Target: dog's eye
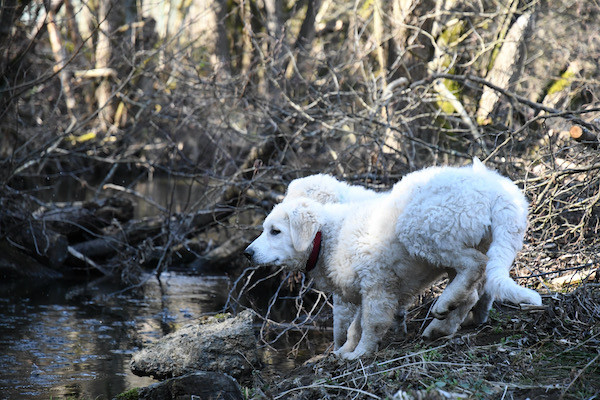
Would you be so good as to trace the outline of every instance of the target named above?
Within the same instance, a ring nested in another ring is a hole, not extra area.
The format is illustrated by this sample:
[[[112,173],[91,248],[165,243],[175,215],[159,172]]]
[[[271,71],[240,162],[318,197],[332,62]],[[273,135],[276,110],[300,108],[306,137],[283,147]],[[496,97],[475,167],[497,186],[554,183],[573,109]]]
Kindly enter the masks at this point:
[[[281,233],[281,231],[275,228],[271,228],[270,233],[271,235],[275,236]]]

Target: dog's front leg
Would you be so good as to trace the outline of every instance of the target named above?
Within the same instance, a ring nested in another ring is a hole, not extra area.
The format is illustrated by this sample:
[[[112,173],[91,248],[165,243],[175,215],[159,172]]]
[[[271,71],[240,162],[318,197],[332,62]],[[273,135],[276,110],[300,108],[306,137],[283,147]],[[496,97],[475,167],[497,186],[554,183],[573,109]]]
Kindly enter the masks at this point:
[[[334,350],[339,350],[349,338],[351,334],[349,328],[356,316],[358,307],[354,304],[343,301],[340,296],[333,294],[333,326],[334,346]],[[358,333],[359,337],[360,333]]]
[[[353,351],[357,346],[360,340],[362,335],[361,318],[361,312],[360,308],[355,308],[355,316],[347,331],[347,337],[346,341],[343,346],[342,346],[334,352],[335,355],[346,359],[345,355]]]
[[[377,350],[379,343],[394,321],[394,317],[398,302],[396,297],[390,293],[384,291],[376,290],[362,298],[362,305],[359,311],[361,316],[360,320],[361,330],[360,340],[353,351],[344,353],[340,350],[339,355],[343,358],[350,360],[356,359],[364,355],[368,355],[373,353]]]

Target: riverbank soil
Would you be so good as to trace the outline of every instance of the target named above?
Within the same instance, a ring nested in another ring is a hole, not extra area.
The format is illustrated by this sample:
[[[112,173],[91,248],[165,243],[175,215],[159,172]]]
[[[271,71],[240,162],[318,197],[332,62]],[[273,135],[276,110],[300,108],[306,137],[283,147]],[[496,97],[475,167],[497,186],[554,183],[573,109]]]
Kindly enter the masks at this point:
[[[418,336],[425,310],[417,311],[417,315],[409,315],[407,336],[389,334],[380,350],[374,357],[352,362],[343,361],[330,354],[315,358],[285,375],[267,370],[262,372],[263,383],[255,387],[245,389],[249,398],[300,399],[366,399],[370,398],[391,399],[461,399],[591,399],[600,395],[600,383],[597,378],[600,371],[600,284],[586,284],[567,294],[556,294],[544,298],[544,307],[526,310],[505,306],[495,306],[489,321],[476,329],[464,330],[449,340],[425,342]]]

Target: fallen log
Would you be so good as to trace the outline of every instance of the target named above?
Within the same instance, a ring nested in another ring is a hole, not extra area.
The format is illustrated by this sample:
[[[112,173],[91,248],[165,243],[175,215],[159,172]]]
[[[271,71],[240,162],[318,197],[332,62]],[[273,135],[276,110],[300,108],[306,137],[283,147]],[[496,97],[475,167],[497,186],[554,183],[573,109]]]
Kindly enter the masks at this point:
[[[63,277],[63,273],[50,268],[46,265],[44,265],[34,258],[17,249],[6,241],[0,239],[0,277],[2,277],[4,283],[11,279],[24,278],[35,280],[40,280],[57,279]]]
[[[55,204],[53,208],[44,207],[37,210],[34,214],[35,218],[42,221],[56,231],[69,236],[73,240],[78,240],[77,236],[82,236],[78,239],[81,240],[90,233],[99,233],[102,229],[111,224],[113,220],[124,222],[131,220],[134,214],[134,210],[133,203],[128,199],[120,197],[112,197],[96,201],[71,203],[67,205],[59,204]]]
[[[69,245],[68,250],[69,254],[82,261],[86,264],[95,269],[99,271],[103,274],[107,276],[108,276],[112,275],[113,271],[102,266],[94,262],[94,261],[87,257],[83,255],[71,247]]]
[[[222,223],[240,209],[235,205],[241,201],[235,195],[241,195],[243,189],[239,188],[228,197],[226,191],[236,185],[230,183],[210,207],[187,214],[163,214],[138,220],[133,220],[134,210],[133,201],[121,195],[95,201],[60,204],[47,204],[28,215],[23,214],[17,207],[4,212],[1,232],[6,238],[7,244],[19,251],[34,257],[41,263],[66,274],[76,274],[82,271],[94,271],[107,275],[118,274],[120,266],[130,264],[132,256],[141,267],[152,267],[165,260],[188,266],[192,264],[214,267],[224,265],[241,252],[249,238],[238,235],[211,249],[208,245],[208,237],[214,238],[214,234],[206,232]],[[244,174],[240,173],[235,181],[244,182]],[[244,200],[255,201],[246,194]]]
[[[65,236],[52,230],[49,226],[40,221],[34,220],[24,220],[14,226],[5,233],[8,240],[13,246],[23,250],[44,264],[48,265],[54,269],[60,269],[67,258],[68,254],[68,241]]]
[[[135,245],[150,237],[156,236],[161,233],[164,224],[163,217],[151,217],[140,220],[132,220],[114,233],[103,232],[104,234],[89,240],[74,244],[71,247],[76,251],[86,257],[91,258],[104,258],[113,256],[128,245]]]
[[[194,262],[194,268],[207,269],[218,269],[228,264],[242,253],[245,248],[252,240],[256,238],[256,232],[240,230],[223,243],[203,255],[198,257]]]

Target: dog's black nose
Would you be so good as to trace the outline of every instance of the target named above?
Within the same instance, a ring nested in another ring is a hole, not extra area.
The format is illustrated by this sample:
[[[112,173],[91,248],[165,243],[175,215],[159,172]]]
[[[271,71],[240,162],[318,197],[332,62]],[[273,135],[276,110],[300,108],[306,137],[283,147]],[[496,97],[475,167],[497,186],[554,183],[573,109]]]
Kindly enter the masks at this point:
[[[250,247],[249,247],[245,249],[244,254],[249,260],[253,260],[252,259],[254,252]]]

